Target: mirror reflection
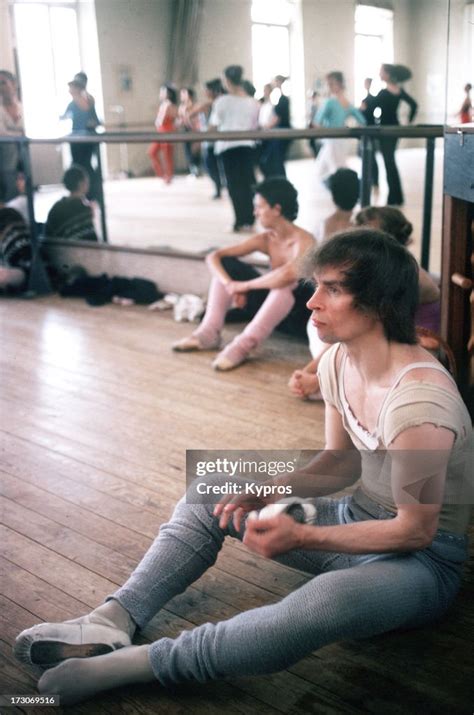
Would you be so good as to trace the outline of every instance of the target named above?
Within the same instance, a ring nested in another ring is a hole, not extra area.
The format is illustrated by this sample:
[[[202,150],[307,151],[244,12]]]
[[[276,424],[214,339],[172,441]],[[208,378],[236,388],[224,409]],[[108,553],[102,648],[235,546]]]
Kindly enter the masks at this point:
[[[299,226],[315,234],[334,207],[326,180],[339,168],[349,168],[361,175],[360,148],[356,139],[264,139],[266,131],[279,128],[334,127],[369,125],[439,124],[470,119],[469,71],[473,65],[472,4],[434,0],[354,3],[348,0],[200,0],[185,3],[178,0],[82,0],[11,0],[9,7],[3,5],[4,61],[8,64],[8,48],[15,46],[13,73],[18,79],[25,132],[32,138],[117,132],[155,132],[156,141],[108,144],[87,143],[33,144],[31,149],[36,219],[47,227],[47,234],[88,240],[102,237],[97,162],[101,158],[108,241],[113,245],[201,252],[237,241],[235,235],[255,228],[251,188],[255,182],[272,175],[286,175],[299,191]],[[371,204],[402,205],[418,236],[421,228],[425,140],[387,138],[373,143]],[[262,139],[230,143],[205,141],[208,129],[254,129]],[[440,242],[441,142],[435,158],[433,241]],[[2,158],[3,183],[9,184],[2,199],[21,201],[21,174],[13,180]],[[13,116],[8,106],[17,101],[15,84],[1,84],[6,133]],[[162,140],[168,132],[202,132],[203,140],[169,144]],[[452,34],[464,40],[450,45],[448,78],[445,68],[448,18]],[[40,32],[43,39],[40,48],[32,37]],[[69,227],[79,222],[77,234]]]

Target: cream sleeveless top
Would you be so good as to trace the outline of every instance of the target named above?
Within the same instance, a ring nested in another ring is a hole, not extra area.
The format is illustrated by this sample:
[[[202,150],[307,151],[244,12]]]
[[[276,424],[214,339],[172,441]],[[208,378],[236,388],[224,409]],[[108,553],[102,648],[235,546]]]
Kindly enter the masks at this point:
[[[469,521],[470,504],[474,502],[473,466],[474,460],[474,437],[469,414],[458,392],[450,391],[434,383],[413,381],[400,385],[402,379],[411,369],[426,368],[441,371],[452,380],[451,376],[442,366],[432,362],[419,362],[408,365],[400,371],[386,395],[380,409],[375,431],[371,434],[358,421],[351,409],[344,391],[344,374],[346,357],[343,353],[338,375],[336,358],[340,345],[331,346],[321,359],[318,371],[321,392],[326,402],[335,407],[342,417],[343,425],[355,446],[361,453],[362,464],[361,489],[373,500],[391,512],[397,511],[391,488],[390,457],[386,450],[399,434],[410,427],[428,423],[451,430],[456,437],[448,462],[443,502],[438,528],[456,533],[465,533]]]

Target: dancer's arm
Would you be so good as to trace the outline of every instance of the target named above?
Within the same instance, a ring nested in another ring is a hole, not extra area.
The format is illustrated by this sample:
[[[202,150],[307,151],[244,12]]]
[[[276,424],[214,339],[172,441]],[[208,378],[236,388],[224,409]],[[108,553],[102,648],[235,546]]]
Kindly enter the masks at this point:
[[[212,106],[212,101],[203,101],[199,103],[194,104],[191,109],[188,113],[188,118],[192,118],[200,113],[209,111]]]
[[[282,265],[275,268],[267,272],[262,275],[247,281],[239,281],[233,286],[229,286],[228,290],[232,293],[234,288],[236,292],[247,292],[253,290],[267,289],[268,290],[285,287],[294,283],[298,280],[300,273],[300,261],[301,257],[310,247],[314,245],[314,237],[310,234],[302,231],[297,248],[293,256]],[[271,249],[264,248],[265,252],[271,256]]]
[[[290,285],[298,280],[298,259],[294,259],[275,269],[271,270],[259,277],[246,281],[239,281],[235,287],[237,292],[247,292],[253,290],[267,289],[270,290],[277,288],[281,288]]]
[[[225,270],[222,264],[222,259],[226,257],[241,257],[246,256],[257,251],[267,253],[265,234],[257,234],[237,244],[213,251],[206,256],[206,263],[212,275],[218,279],[223,285],[227,286],[231,284],[242,285],[247,281],[234,281]],[[246,292],[248,289],[241,288],[241,290],[232,292]]]
[[[315,117],[314,122],[314,126],[322,126],[325,120],[329,119],[331,106],[331,100],[327,99],[318,110]]]
[[[352,104],[349,109],[349,114],[353,116],[359,124],[364,126],[367,124],[366,119],[360,110],[355,107]]]
[[[324,496],[335,493],[355,483],[360,475],[360,457],[343,425],[341,416],[333,406],[326,403],[325,426],[326,448],[322,450],[306,465],[296,472],[281,475],[264,483],[273,486],[292,486],[292,496],[297,496],[302,498]],[[225,528],[231,519],[239,531],[243,516],[250,511],[261,508],[280,499],[279,494],[270,494],[269,496],[256,498],[250,495],[223,497],[214,509],[214,515],[220,517],[220,528]]]
[[[365,553],[408,552],[425,548],[430,545],[436,533],[443,496],[448,457],[454,441],[454,435],[451,430],[426,423],[405,430],[389,445],[392,461],[392,489],[397,507],[396,515],[391,519],[362,521],[355,523],[331,526],[315,526],[295,523],[291,518],[285,515],[253,522],[248,522],[244,542],[251,550],[270,558],[295,548],[314,549],[347,553]]]
[[[400,97],[410,106],[409,122],[412,123],[416,115],[418,108],[418,103],[407,93],[403,90],[401,90]]]

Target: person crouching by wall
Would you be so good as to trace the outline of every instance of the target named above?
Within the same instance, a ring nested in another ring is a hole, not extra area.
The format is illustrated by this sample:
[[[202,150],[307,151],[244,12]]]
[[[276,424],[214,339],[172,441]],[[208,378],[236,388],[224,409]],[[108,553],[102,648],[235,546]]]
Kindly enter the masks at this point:
[[[32,250],[31,239],[27,225],[19,212],[11,208],[1,208],[0,213],[0,292],[17,292],[26,288],[32,259]]]
[[[45,228],[45,234],[47,238],[56,238],[86,241],[99,241],[94,228],[92,207],[86,197],[89,187],[89,176],[82,166],[74,164],[64,174],[63,181],[65,188],[70,192],[69,196],[61,198],[49,211]]]

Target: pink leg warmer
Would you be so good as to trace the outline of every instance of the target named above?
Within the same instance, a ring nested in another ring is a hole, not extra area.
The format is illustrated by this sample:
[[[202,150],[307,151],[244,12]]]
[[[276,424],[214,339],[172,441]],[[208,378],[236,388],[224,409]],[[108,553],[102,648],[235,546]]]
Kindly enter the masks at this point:
[[[262,343],[272,333],[274,329],[289,313],[295,302],[293,292],[295,284],[282,288],[272,289],[257,313],[241,334],[237,337],[219,354],[237,364],[245,359],[250,351]]]
[[[217,342],[225,320],[225,316],[231,305],[232,299],[221,282],[217,278],[213,277],[211,281],[205,315],[201,323],[193,335],[198,338],[201,343],[204,347],[212,345]]]

